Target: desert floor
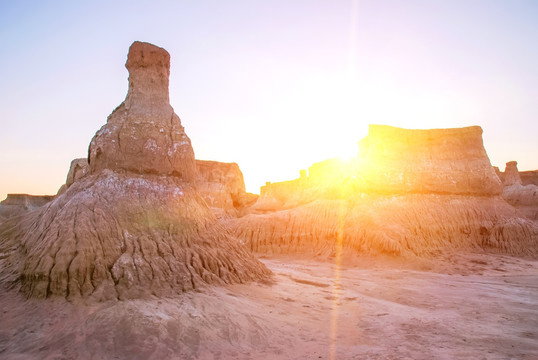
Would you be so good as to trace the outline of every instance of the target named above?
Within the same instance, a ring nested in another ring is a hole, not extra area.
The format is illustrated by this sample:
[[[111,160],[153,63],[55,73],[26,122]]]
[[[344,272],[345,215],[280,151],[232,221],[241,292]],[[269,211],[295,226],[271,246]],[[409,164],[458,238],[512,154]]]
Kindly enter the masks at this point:
[[[0,359],[223,359],[538,359],[538,261],[492,255],[459,255],[413,264],[378,258],[359,258],[337,266],[334,260],[325,262],[278,257],[261,259],[276,274],[270,282],[207,288],[175,298],[138,300],[101,303],[67,302],[61,299],[27,300],[17,293],[3,290],[0,294]]]

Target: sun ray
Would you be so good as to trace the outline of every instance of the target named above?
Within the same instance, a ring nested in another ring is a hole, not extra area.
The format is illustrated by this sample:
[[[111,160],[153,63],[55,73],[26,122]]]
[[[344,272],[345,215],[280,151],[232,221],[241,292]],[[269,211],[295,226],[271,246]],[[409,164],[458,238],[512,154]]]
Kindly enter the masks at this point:
[[[330,359],[335,359],[338,333],[338,324],[341,288],[341,274],[342,252],[344,233],[344,225],[346,214],[346,199],[341,199],[339,206],[337,235],[336,233],[335,255],[334,278],[333,284],[332,305],[331,315],[330,338]],[[341,187],[342,196],[345,196],[345,189]]]

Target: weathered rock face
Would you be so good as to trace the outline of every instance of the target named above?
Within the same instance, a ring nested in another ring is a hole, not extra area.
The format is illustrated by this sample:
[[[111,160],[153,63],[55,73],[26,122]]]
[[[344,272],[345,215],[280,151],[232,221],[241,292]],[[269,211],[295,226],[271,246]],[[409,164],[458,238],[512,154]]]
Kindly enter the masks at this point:
[[[517,170],[518,174],[520,180],[522,185],[534,185],[538,186],[538,170],[522,171]],[[498,167],[494,167],[495,170],[500,179],[503,184],[503,187],[509,185],[505,183],[505,172],[501,172]],[[517,168],[517,162],[513,162],[515,163],[515,167]],[[508,164],[505,169],[508,168]]]
[[[0,202],[0,219],[7,218],[19,215],[29,210],[33,210],[38,208],[53,200],[55,196],[41,195],[15,194],[8,194],[6,199]]]
[[[528,185],[532,184],[538,186],[538,170],[535,170],[531,171],[520,171],[519,174],[523,185]]]
[[[72,168],[67,180],[74,180],[61,195],[40,209],[21,217],[7,220],[0,225],[0,284],[20,288],[27,296],[40,297],[59,296],[71,299],[82,297],[95,300],[128,299],[150,296],[167,296],[211,284],[237,283],[264,278],[271,272],[257,260],[220,225],[200,195],[196,185],[194,155],[190,142],[168,101],[169,54],[164,50],[149,44],[135,42],[130,49],[127,64],[130,73],[129,92],[126,101],[112,113],[105,126],[97,132],[90,145],[90,173],[75,180],[80,173]]]
[[[478,127],[455,129],[411,130],[371,125],[369,135],[360,142],[361,151],[357,160],[344,164],[333,160],[320,163],[310,168],[308,178],[267,185],[261,195],[258,203],[274,203],[273,211],[263,214],[254,214],[230,221],[230,225],[238,236],[255,251],[263,253],[290,253],[332,256],[343,250],[355,253],[382,253],[403,256],[433,256],[449,250],[469,250],[478,249],[520,255],[538,256],[538,227],[499,197],[501,189],[500,181],[489,161],[481,140],[482,130]]]
[[[74,183],[66,192],[37,212],[33,212],[16,225],[0,227],[2,246],[7,248],[20,246],[20,251],[12,252],[9,257],[0,260],[1,268],[13,270],[3,274],[2,282],[16,284],[19,280],[23,292],[34,297],[60,296],[69,298],[88,297],[98,300],[138,298],[150,295],[166,296],[212,284],[238,283],[256,279],[269,272],[245,248],[230,238],[226,230],[220,226],[193,187],[173,177],[121,173],[105,170]]]
[[[488,158],[482,142],[482,129],[477,126],[453,129],[411,130],[379,125],[370,125],[368,136],[360,141],[359,166],[365,192],[396,193],[427,193],[477,195],[498,195],[502,192],[501,184]]]
[[[89,147],[89,162],[92,173],[96,173],[104,169],[123,170],[143,174],[169,175],[178,177],[186,181],[193,181],[195,177],[195,165],[194,154],[190,140],[186,134],[180,120],[169,103],[168,81],[170,70],[170,56],[166,50],[147,43],[136,42],[131,45],[126,66],[129,71],[129,90],[125,100],[109,117],[106,124],[96,134]]]
[[[523,215],[532,220],[538,222],[538,186],[533,184],[523,185],[517,166],[517,161],[511,161],[506,164],[506,168],[504,174],[504,186],[502,195],[505,200],[520,211]]]
[[[257,196],[252,196],[253,194],[246,193],[243,175],[239,167],[236,163],[227,163],[212,161],[196,160],[197,174],[197,187],[207,204],[219,215],[227,214],[232,215],[237,215],[245,206],[249,206],[256,201]]]
[[[58,190],[58,195],[64,192],[76,181],[82,178],[90,173],[90,169],[87,158],[78,158],[73,160],[72,160],[65,184]]]
[[[308,186],[308,181],[305,171],[301,171],[299,179],[273,183],[267,182],[266,185],[261,187],[260,192],[260,196],[254,205],[253,210],[261,212],[274,211],[286,208],[297,206],[297,203],[301,201],[302,198],[305,194],[305,190]]]
[[[277,183],[268,183],[261,191],[261,195],[255,208],[261,210],[273,210],[284,209],[307,203],[321,198],[332,199],[346,198],[357,193],[376,194],[443,194],[493,196],[501,194],[501,183],[490,162],[482,143],[482,129],[478,126],[455,129],[412,130],[380,125],[370,125],[368,136],[359,142],[360,151],[358,158],[348,161],[337,159],[330,159],[314,164],[309,168],[308,175],[304,174],[300,179]]]
[[[516,184],[521,185],[522,183],[517,166],[517,162],[515,161],[511,161],[507,163],[506,162],[506,166],[504,174],[503,186],[507,186],[516,185]]]

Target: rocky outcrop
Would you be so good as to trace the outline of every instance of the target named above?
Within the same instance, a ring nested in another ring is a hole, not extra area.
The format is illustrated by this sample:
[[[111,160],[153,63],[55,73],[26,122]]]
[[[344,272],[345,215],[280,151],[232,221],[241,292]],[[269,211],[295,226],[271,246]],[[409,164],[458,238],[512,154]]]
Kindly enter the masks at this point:
[[[360,142],[359,158],[346,163],[331,160],[309,168],[309,176],[300,181],[267,185],[258,202],[274,199],[280,200],[271,211],[264,214],[254,213],[239,219],[230,220],[230,227],[254,251],[262,253],[295,253],[329,257],[344,252],[373,254],[380,253],[402,256],[431,256],[452,250],[475,250],[534,256],[538,256],[538,227],[501,198],[501,183],[489,161],[482,142],[482,129],[478,127],[455,129],[411,130],[371,125],[369,135]],[[293,199],[302,199],[293,206]]]
[[[534,185],[538,186],[538,170],[534,170],[532,171],[520,171],[519,174],[523,185]]]
[[[361,185],[364,192],[393,193],[431,193],[488,196],[499,195],[502,191],[501,183],[496,175],[483,146],[482,129],[478,126],[453,129],[412,130],[380,125],[370,125],[368,136],[359,142],[359,174],[363,181]]]
[[[521,185],[522,183],[518,170],[516,161],[511,161],[506,163],[506,166],[504,174],[503,185],[504,186]]]
[[[0,220],[3,219],[19,215],[27,211],[36,209],[44,205],[54,199],[54,195],[39,195],[17,194],[8,194],[5,200],[0,203]]]
[[[260,196],[255,204],[253,205],[252,210],[260,212],[274,211],[285,208],[289,208],[297,205],[303,201],[301,200],[305,195],[305,191],[308,187],[308,181],[305,170],[301,170],[299,178],[288,181],[271,183],[267,181],[266,185],[260,188]]]
[[[506,164],[503,186],[504,185],[502,196],[507,202],[516,208],[526,217],[538,223],[538,186],[533,184],[523,185],[517,166],[517,161],[511,161]]]
[[[100,129],[92,140],[89,149],[90,173],[73,182],[61,195],[38,210],[18,218],[5,221],[0,227],[0,284],[19,288],[29,296],[42,298],[58,295],[70,299],[82,298],[98,300],[139,298],[150,296],[168,296],[212,284],[236,283],[265,278],[271,272],[256,259],[219,224],[197,190],[194,154],[190,141],[168,101],[169,54],[164,50],[148,43],[134,42],[130,49],[126,66],[129,71],[129,90],[126,100],[109,116],[107,124]]]
[[[301,170],[299,179],[274,183],[268,182],[260,190],[260,197],[252,209],[258,212],[266,212],[292,208],[304,204],[311,202],[317,199],[340,199],[350,196],[352,192],[356,192],[360,185],[360,180],[357,174],[357,160],[345,161],[337,158],[333,158],[321,162],[315,163],[308,169],[308,176],[306,170]]]
[[[65,184],[58,190],[58,195],[64,192],[76,181],[82,178],[90,173],[90,169],[87,158],[78,158],[73,160],[72,159]]]
[[[538,170],[522,171],[517,170],[518,174],[520,180],[522,185],[534,185],[538,186]],[[501,172],[498,167],[494,167],[495,170],[500,179],[503,184],[503,186],[507,185],[505,182],[505,172]],[[515,165],[516,169],[517,167],[517,162],[514,161]]]
[[[135,42],[130,49],[126,66],[129,71],[129,89],[125,101],[112,112],[106,123],[96,134],[90,143],[88,160],[93,174],[105,169],[122,170],[142,174],[171,175],[188,182],[195,181],[195,166],[194,151],[181,123],[169,102],[169,93],[170,55],[163,49],[147,43]]]
[[[198,189],[203,198],[216,214],[220,216],[225,214],[237,216],[244,208],[253,204],[257,200],[257,195],[246,193],[243,175],[239,167],[236,163],[227,163],[212,161],[196,160],[197,176],[197,183]]]
[[[261,194],[255,209],[269,211],[289,208],[310,202],[320,198],[335,199],[347,198],[357,193],[374,194],[446,194],[480,196],[495,196],[501,193],[501,183],[490,162],[482,143],[482,129],[477,126],[455,129],[412,130],[380,125],[370,125],[368,136],[359,142],[359,156],[349,161],[330,159],[312,165],[308,170],[308,177],[305,172],[300,179],[276,183],[269,183],[261,189]]]

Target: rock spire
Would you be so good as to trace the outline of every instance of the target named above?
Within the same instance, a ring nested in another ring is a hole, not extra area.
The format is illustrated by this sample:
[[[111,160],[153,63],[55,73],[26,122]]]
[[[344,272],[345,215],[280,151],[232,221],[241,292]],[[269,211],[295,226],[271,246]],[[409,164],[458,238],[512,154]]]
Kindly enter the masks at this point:
[[[89,147],[89,161],[92,173],[96,173],[104,169],[123,170],[141,174],[171,175],[189,182],[195,179],[195,165],[194,152],[189,138],[186,134],[180,120],[169,102],[169,92],[170,56],[167,51],[152,44],[137,41],[132,44],[129,50],[126,66],[129,72],[129,87],[127,96],[124,102],[114,110],[103,127],[96,134]]]

